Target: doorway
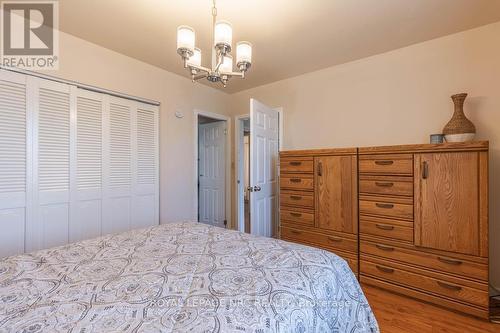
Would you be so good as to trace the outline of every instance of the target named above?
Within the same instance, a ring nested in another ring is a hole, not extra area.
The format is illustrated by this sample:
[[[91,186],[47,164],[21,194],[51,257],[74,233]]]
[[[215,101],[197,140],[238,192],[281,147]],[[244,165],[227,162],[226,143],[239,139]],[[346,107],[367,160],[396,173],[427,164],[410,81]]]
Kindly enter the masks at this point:
[[[230,161],[229,118],[225,116],[213,113],[199,111],[195,111],[195,157],[196,165],[195,214],[199,222],[219,227],[226,228],[231,227],[229,219],[230,213],[230,189],[229,185],[230,169]]]
[[[283,121],[282,108],[271,108],[251,98],[250,103],[250,114],[235,116],[235,167],[236,183],[235,187],[236,197],[236,228],[240,231],[257,235],[271,237],[278,237],[278,152],[281,147],[283,131]]]

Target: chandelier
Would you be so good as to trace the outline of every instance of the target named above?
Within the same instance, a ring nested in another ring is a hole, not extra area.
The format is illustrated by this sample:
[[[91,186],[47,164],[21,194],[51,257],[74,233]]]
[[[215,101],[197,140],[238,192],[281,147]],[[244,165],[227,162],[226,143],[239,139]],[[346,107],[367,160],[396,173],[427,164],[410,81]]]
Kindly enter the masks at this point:
[[[214,83],[220,82],[225,88],[229,79],[233,77],[245,78],[245,73],[251,67],[252,47],[251,43],[244,41],[236,43],[236,62],[237,72],[233,72],[233,58],[231,54],[232,48],[232,27],[230,23],[225,21],[217,21],[217,10],[215,0],[213,0],[212,15],[212,43],[213,47],[212,54],[212,68],[206,68],[201,65],[201,50],[195,47],[195,33],[193,28],[184,25],[177,28],[177,53],[181,56],[184,63],[184,67],[190,71],[191,77],[193,82],[205,78]]]

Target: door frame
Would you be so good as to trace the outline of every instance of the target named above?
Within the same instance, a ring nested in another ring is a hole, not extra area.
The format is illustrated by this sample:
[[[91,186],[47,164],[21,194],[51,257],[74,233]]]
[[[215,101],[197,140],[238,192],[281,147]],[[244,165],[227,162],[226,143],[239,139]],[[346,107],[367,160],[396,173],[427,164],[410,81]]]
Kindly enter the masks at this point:
[[[199,166],[198,158],[199,152],[198,143],[198,119],[200,115],[203,116],[227,122],[226,123],[226,127],[227,131],[226,138],[225,161],[225,219],[227,222],[226,228],[233,229],[231,214],[231,202],[232,198],[231,187],[231,152],[232,148],[231,143],[231,118],[225,115],[197,109],[193,110],[193,124],[194,140],[193,147],[195,167],[194,166],[193,199],[193,216],[194,220],[198,221],[198,212],[199,208],[198,197],[198,188]]]
[[[240,202],[239,198],[244,193],[240,191],[240,187],[238,183],[240,172],[240,170],[243,166],[239,158],[241,151],[240,133],[243,129],[241,126],[241,121],[250,118],[250,114],[242,114],[234,117],[235,123],[235,133],[234,137],[235,143],[235,180],[234,184],[235,202],[236,209],[235,214],[235,223],[234,228],[240,232],[244,232],[244,207],[240,206]],[[283,111],[283,107],[275,107],[274,110],[278,111],[279,117],[279,151],[283,150],[284,122]],[[277,189],[279,197],[279,186]]]

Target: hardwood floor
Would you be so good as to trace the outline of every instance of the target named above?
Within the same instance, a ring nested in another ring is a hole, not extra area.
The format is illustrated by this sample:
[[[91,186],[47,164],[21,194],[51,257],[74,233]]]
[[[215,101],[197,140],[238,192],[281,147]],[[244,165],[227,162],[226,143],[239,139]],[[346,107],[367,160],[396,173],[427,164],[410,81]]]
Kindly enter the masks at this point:
[[[366,285],[362,285],[363,289],[374,312],[382,333],[496,333],[500,332],[500,325],[492,323],[454,312],[422,302],[373,287]]]

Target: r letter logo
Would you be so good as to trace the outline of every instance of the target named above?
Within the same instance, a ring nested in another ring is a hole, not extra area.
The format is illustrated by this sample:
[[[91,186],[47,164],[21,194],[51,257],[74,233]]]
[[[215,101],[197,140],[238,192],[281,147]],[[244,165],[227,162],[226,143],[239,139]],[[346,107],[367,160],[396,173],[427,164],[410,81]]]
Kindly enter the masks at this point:
[[[23,69],[38,70],[58,70],[58,1],[3,1],[1,9],[1,65],[7,67],[14,67]]]

